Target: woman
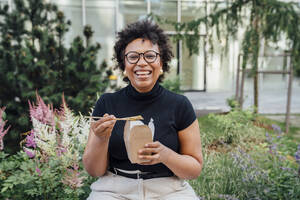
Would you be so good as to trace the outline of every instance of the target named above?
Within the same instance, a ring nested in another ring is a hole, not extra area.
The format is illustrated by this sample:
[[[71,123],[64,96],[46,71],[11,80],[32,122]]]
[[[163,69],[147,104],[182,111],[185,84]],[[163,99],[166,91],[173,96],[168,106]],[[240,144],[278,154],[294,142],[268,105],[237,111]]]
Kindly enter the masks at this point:
[[[158,26],[152,22],[145,20],[128,25],[124,30],[118,33],[118,40],[115,45],[115,58],[129,85],[117,92],[108,94],[103,94],[97,102],[92,116],[104,116],[99,120],[92,123],[88,140],[83,159],[84,166],[90,175],[101,177],[91,187],[92,191],[88,199],[93,200],[127,199],[134,200],[150,199],[179,200],[196,200],[197,198],[192,188],[184,179],[196,179],[200,174],[203,162],[199,126],[193,108],[185,96],[173,93],[163,88],[159,83],[163,76],[169,69],[168,63],[172,57],[171,49],[168,43],[168,38]],[[144,124],[152,123],[154,130],[153,142],[145,145],[138,153],[138,158],[146,161],[139,164],[132,164],[128,158],[123,138],[125,121],[115,121],[115,117],[126,117],[142,115]]]

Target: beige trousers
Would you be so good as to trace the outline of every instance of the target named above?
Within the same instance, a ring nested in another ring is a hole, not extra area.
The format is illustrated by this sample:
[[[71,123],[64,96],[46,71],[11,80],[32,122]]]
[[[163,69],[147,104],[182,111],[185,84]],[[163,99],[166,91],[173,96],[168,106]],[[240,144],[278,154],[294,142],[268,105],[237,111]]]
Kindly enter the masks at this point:
[[[133,179],[117,175],[110,172],[108,172],[103,176],[101,177],[95,182],[90,186],[92,191],[87,200],[198,200],[197,196],[192,188],[187,182],[176,177],[167,177],[148,179],[145,180],[141,179]]]

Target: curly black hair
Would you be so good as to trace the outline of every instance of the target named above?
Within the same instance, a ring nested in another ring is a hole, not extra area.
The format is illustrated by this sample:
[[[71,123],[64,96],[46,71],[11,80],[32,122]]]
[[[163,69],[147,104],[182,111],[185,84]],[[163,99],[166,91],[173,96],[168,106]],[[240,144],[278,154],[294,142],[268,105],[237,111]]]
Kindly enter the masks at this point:
[[[123,72],[125,69],[125,65],[124,61],[125,57],[125,50],[128,44],[134,40],[139,38],[146,39],[150,40],[153,44],[158,44],[161,56],[160,57],[163,63],[162,68],[164,72],[168,72],[170,67],[168,63],[173,56],[169,42],[169,39],[167,35],[163,33],[163,30],[156,24],[152,21],[148,20],[141,20],[143,21],[138,21],[130,24],[124,29],[118,33],[117,37],[117,41],[114,47],[115,54],[113,59],[117,61],[116,68],[120,68]],[[163,74],[159,78],[160,83],[163,78]],[[124,78],[124,81],[129,81],[128,78]]]

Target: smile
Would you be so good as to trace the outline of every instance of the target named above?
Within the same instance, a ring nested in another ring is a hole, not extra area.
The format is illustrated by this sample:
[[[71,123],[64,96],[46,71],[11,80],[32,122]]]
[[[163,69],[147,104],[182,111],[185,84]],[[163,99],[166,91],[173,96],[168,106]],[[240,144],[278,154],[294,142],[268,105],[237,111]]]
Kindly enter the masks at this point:
[[[138,76],[150,75],[152,72],[153,71],[146,71],[142,70],[144,71],[135,71],[134,73]]]

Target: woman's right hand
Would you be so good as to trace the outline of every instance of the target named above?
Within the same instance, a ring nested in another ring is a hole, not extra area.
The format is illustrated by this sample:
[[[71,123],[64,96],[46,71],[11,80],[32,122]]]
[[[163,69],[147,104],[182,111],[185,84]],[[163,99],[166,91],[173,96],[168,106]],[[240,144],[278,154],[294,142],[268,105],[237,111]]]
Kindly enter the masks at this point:
[[[108,141],[111,135],[112,130],[116,122],[115,117],[116,116],[112,115],[104,114],[102,118],[97,121],[91,123],[91,129],[94,134],[98,138],[102,141]]]

